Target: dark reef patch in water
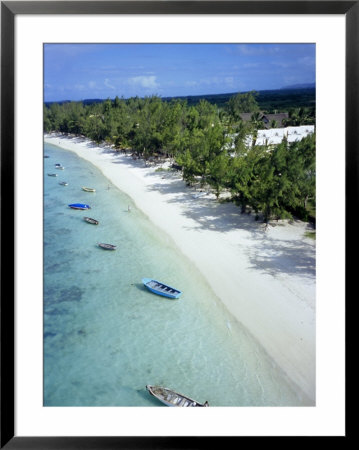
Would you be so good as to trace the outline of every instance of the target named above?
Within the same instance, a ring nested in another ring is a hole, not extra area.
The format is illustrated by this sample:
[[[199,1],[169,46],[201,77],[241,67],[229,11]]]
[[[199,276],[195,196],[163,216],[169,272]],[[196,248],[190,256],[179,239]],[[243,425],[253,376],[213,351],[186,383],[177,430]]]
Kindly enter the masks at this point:
[[[44,332],[44,339],[48,338],[49,337],[54,337],[58,334],[51,332]]]

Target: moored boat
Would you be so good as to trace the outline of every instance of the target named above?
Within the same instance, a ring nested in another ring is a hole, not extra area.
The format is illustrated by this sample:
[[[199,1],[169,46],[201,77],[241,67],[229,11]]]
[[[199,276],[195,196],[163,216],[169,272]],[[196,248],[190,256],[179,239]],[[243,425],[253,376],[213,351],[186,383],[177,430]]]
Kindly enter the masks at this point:
[[[57,169],[64,170],[65,167],[60,164],[56,163],[58,164],[55,164],[55,168]]]
[[[106,250],[116,250],[117,246],[112,244],[100,243],[98,243],[98,246]]]
[[[59,176],[58,175],[54,173],[48,173],[48,176],[55,177]]]
[[[88,217],[84,217],[84,220],[89,223],[91,224],[98,225],[99,223],[100,222],[95,219]]]
[[[83,210],[90,209],[92,208],[89,205],[80,203],[76,203],[74,204],[69,204],[68,206],[73,209]]]
[[[152,292],[159,295],[170,298],[179,298],[182,293],[181,291],[165,284],[153,279],[147,278],[143,278],[142,281],[145,286]]]
[[[86,187],[82,187],[82,190],[88,192],[95,192],[97,191],[93,188]]]
[[[170,389],[159,386],[146,385],[146,389],[147,389],[149,393],[155,397],[163,403],[168,406],[187,407],[208,407],[209,405],[207,401],[203,404],[200,403],[182,394],[176,392]]]
[[[67,182],[63,181],[58,183],[63,186],[67,186],[69,184]]]

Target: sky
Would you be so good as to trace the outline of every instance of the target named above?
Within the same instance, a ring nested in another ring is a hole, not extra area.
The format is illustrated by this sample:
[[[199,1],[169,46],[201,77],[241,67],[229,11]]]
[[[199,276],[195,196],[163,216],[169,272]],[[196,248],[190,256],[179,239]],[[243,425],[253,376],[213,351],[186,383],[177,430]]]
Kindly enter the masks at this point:
[[[155,95],[163,97],[215,94],[279,89],[288,86],[315,82],[315,44],[44,44],[44,101],[78,100],[88,99],[127,98],[137,96],[141,97]]]

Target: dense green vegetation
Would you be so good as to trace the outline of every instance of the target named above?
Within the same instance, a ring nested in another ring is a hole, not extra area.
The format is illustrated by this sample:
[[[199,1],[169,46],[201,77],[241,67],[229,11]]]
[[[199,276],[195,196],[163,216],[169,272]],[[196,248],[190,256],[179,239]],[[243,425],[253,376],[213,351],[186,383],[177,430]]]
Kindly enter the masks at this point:
[[[108,100],[86,104],[80,102],[54,103],[44,108],[44,130],[85,136],[98,143],[105,141],[119,151],[128,149],[135,155],[144,159],[166,157],[172,158],[175,167],[181,168],[184,181],[189,185],[198,184],[210,187],[219,199],[221,192],[230,194],[229,199],[237,203],[243,212],[252,211],[266,222],[273,218],[289,218],[294,216],[307,220],[315,216],[315,135],[311,135],[299,142],[289,144],[286,140],[274,147],[247,145],[245,139],[249,135],[255,138],[257,131],[263,124],[260,119],[258,97],[255,92],[235,94],[220,108],[204,99],[191,105],[184,99],[165,101],[158,97],[120,99]],[[291,111],[287,124],[309,123],[313,118],[311,109],[298,108]],[[251,120],[245,122],[239,117],[242,112],[252,112]]]

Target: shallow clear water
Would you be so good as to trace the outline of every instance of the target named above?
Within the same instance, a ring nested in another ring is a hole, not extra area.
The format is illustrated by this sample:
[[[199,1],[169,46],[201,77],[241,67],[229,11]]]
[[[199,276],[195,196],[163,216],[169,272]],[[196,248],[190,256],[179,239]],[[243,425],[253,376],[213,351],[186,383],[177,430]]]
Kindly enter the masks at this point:
[[[114,186],[92,165],[71,152],[46,144],[44,164],[44,406],[163,406],[145,390],[146,384],[162,385],[183,393],[201,402],[208,401],[211,406],[298,406],[307,403],[253,338],[231,315],[214,294],[198,271],[175,246],[169,237],[160,231],[137,209],[128,197]],[[140,283],[143,277],[155,278],[184,291],[179,300],[172,300],[152,294]],[[88,203],[91,207],[90,211],[71,210],[67,205],[71,203]],[[97,246],[98,241],[118,245],[117,251],[106,251]],[[85,215],[99,220],[99,226],[88,224],[83,219]],[[97,193],[82,192],[81,186],[94,187]],[[55,162],[65,166],[65,170],[55,169]],[[68,181],[68,186],[60,186],[59,181]],[[59,177],[49,177],[47,173],[57,173]]]

